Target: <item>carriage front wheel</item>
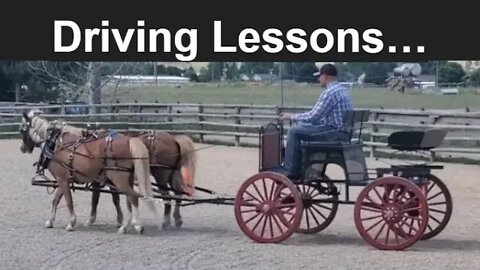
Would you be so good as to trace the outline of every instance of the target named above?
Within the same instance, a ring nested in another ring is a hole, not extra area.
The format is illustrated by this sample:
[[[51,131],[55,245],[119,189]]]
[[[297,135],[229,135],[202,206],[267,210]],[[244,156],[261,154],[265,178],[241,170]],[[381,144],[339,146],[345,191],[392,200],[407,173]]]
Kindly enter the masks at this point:
[[[378,179],[367,185],[360,193],[355,203],[354,212],[355,225],[359,233],[363,239],[376,248],[382,250],[402,250],[411,246],[423,236],[428,224],[429,213],[427,201],[424,195],[419,187],[410,181],[404,178],[391,176]]]
[[[278,243],[290,237],[299,227],[302,217],[303,208],[301,195],[294,184],[286,177],[277,173],[269,172],[262,172],[252,176],[242,184],[237,193],[234,206],[236,221],[243,233],[253,240],[260,243]]]

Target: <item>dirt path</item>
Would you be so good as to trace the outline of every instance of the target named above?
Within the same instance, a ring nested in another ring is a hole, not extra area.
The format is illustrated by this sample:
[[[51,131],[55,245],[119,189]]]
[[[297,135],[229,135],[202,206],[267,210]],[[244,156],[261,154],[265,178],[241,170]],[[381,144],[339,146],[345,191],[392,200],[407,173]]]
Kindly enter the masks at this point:
[[[295,234],[281,244],[272,245],[254,243],[242,233],[236,223],[232,206],[200,205],[183,208],[184,227],[155,232],[155,227],[159,222],[147,211],[143,211],[141,216],[146,227],[145,235],[130,234],[121,236],[116,233],[114,208],[109,194],[101,194],[97,223],[91,227],[84,226],[90,211],[90,194],[82,191],[76,191],[73,195],[79,225],[75,232],[66,232],[64,228],[69,217],[63,199],[60,204],[54,229],[45,229],[44,224],[50,213],[51,197],[43,187],[31,186],[30,180],[34,173],[33,162],[38,158],[38,151],[31,155],[22,154],[19,150],[20,141],[3,139],[0,143],[2,167],[0,193],[0,269],[214,269],[418,269],[476,269],[480,262],[480,236],[478,229],[480,222],[480,166],[454,165],[447,164],[445,170],[437,172],[438,176],[447,183],[454,200],[454,210],[452,218],[446,229],[434,239],[420,242],[404,252],[385,252],[376,250],[363,241],[355,229],[352,206],[342,205],[333,223],[324,231],[315,235]],[[199,151],[198,185],[204,187],[234,195],[241,183],[257,171],[258,154],[256,149],[218,146]],[[384,164],[369,160],[369,166],[384,166]]]

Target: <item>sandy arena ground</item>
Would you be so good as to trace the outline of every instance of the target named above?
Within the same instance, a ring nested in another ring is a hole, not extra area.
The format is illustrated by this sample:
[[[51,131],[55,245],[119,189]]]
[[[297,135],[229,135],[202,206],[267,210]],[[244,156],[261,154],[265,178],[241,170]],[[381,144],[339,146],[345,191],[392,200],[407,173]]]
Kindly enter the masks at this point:
[[[334,222],[325,230],[315,235],[294,234],[281,244],[259,244],[252,241],[241,232],[235,220],[233,206],[199,205],[182,208],[185,226],[157,232],[156,227],[161,221],[155,220],[149,212],[142,208],[141,217],[145,227],[144,236],[133,233],[119,235],[115,226],[116,217],[110,195],[102,193],[96,224],[88,228],[84,225],[90,214],[90,193],[79,191],[73,192],[74,204],[78,221],[76,231],[68,232],[64,229],[68,220],[68,213],[63,199],[60,203],[54,229],[44,229],[44,223],[50,215],[51,197],[44,187],[33,186],[29,183],[36,169],[31,165],[38,159],[38,150],[31,155],[23,154],[19,151],[20,140],[1,140],[0,145],[1,182],[0,191],[0,269],[221,269],[449,269],[477,269],[480,262],[480,236],[478,232],[480,221],[480,166],[446,164],[446,170],[434,172],[448,185],[453,197],[454,209],[451,221],[443,232],[432,240],[418,242],[406,251],[380,251],[367,244],[357,233],[353,219],[353,205],[341,205]],[[198,152],[199,157],[197,185],[233,195],[245,180],[257,172],[258,160],[258,149],[215,146]],[[386,166],[380,162],[369,160],[369,167]],[[124,197],[121,206],[125,208]]]

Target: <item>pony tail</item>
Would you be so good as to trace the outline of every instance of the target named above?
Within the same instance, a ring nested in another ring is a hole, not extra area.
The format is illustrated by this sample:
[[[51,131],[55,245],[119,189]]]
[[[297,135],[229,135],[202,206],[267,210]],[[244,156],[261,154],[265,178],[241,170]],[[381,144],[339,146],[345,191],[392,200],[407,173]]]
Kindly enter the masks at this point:
[[[180,162],[181,170],[181,174],[183,181],[183,188],[185,192],[192,196],[194,191],[194,186],[195,186],[194,182],[196,171],[196,154],[193,141],[189,137],[185,135],[175,135],[174,137],[176,141],[180,147],[180,153],[181,157]]]
[[[140,190],[140,194],[147,197],[152,198],[154,194],[150,178],[150,171],[148,150],[141,140],[137,138],[130,138],[129,144],[134,164],[135,177],[137,181]],[[156,214],[156,209],[152,201],[147,200],[145,202],[147,206],[150,210]]]

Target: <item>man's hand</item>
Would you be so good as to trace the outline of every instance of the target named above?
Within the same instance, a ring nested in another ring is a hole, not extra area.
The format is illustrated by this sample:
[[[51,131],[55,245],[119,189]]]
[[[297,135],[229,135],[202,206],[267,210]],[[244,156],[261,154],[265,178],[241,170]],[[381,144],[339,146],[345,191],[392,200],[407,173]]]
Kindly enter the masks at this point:
[[[279,120],[282,121],[291,120],[292,114],[290,113],[282,113],[281,115],[280,113]]]

